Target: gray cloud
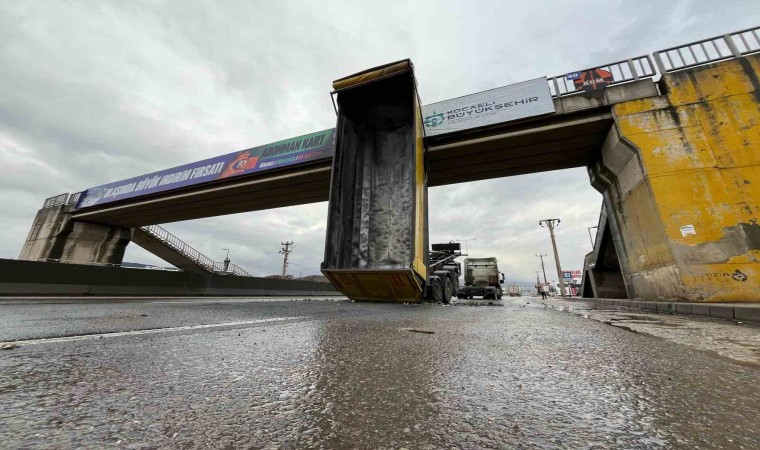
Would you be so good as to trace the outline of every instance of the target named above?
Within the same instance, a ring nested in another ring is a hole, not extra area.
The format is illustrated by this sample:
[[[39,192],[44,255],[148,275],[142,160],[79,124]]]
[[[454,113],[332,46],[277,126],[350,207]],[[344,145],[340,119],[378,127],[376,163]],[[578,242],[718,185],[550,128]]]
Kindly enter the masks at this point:
[[[642,54],[696,39],[756,25],[760,10],[756,1],[736,1],[719,5],[708,1],[640,2],[501,2],[497,1],[279,2],[228,1],[221,3],[180,1],[156,2],[36,2],[8,0],[0,3],[0,191],[5,233],[0,237],[0,257],[16,258],[33,217],[45,197],[76,190],[334,126],[335,119],[328,93],[333,79],[379,64],[408,57],[414,60],[423,102],[428,103],[545,75],[553,75]],[[596,223],[601,197],[590,188],[583,168],[431,189],[431,240],[478,237],[469,244],[471,254],[496,254],[511,277],[530,280],[537,265],[533,253],[552,253],[546,230],[537,227],[539,217],[562,216],[557,240],[565,267],[578,268],[589,246],[586,227]],[[317,273],[323,250],[326,207],[325,203],[171,224],[165,227],[204,252],[221,260],[222,248],[229,248],[234,261],[258,274],[279,273],[279,242],[295,240],[294,269],[306,274]],[[127,260],[154,261],[153,257],[130,245]]]

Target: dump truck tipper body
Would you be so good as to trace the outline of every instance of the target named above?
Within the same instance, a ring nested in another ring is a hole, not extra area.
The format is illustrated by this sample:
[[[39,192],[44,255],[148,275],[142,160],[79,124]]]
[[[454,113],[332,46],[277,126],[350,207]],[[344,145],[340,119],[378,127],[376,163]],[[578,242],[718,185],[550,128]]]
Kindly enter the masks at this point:
[[[487,299],[501,299],[502,295],[501,283],[504,283],[504,275],[499,272],[496,258],[490,257],[488,258],[468,258],[464,260],[464,285],[457,290],[457,297],[461,299],[470,299],[477,296]]]
[[[341,293],[354,300],[373,301],[417,302],[424,299],[428,282],[427,181],[424,163],[423,131],[421,113],[411,61],[405,60],[375,68],[335,81],[333,86],[337,99],[338,120],[330,190],[324,262],[321,267],[323,273]]]

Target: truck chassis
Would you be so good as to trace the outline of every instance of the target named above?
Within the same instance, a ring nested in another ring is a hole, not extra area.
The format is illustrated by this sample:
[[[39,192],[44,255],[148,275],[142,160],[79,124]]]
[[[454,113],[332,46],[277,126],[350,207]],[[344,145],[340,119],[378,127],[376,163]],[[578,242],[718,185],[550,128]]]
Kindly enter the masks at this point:
[[[459,289],[459,277],[461,273],[461,265],[454,260],[461,255],[461,247],[460,243],[450,242],[442,244],[432,244],[432,249],[429,253],[428,273],[430,274],[426,286],[426,293],[425,298],[432,302],[448,304]]]
[[[492,286],[462,286],[457,292],[457,299],[472,299],[475,297],[481,297],[484,299],[502,299],[502,289]]]

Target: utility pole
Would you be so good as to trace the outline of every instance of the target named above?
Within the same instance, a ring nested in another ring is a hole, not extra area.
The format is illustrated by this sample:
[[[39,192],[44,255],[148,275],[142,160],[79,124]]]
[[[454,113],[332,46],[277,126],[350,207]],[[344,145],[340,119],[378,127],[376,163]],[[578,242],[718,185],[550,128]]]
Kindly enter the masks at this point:
[[[294,242],[286,242],[280,244],[284,246],[279,252],[279,253],[284,255],[282,274],[282,279],[285,279],[287,275],[288,260],[289,254],[293,251],[291,246],[293,246]]]
[[[544,283],[547,283],[547,279],[545,271],[545,267],[543,259],[544,256],[547,256],[547,254],[536,254],[536,256],[540,258],[541,262],[541,266],[543,273]]]
[[[560,219],[544,219],[539,221],[539,225],[543,228],[544,224],[549,228],[553,249],[554,255],[559,282],[560,290],[560,295],[564,297],[566,295],[565,288],[564,279],[562,273],[561,266],[558,254],[554,232],[554,228],[558,226],[561,221]]]

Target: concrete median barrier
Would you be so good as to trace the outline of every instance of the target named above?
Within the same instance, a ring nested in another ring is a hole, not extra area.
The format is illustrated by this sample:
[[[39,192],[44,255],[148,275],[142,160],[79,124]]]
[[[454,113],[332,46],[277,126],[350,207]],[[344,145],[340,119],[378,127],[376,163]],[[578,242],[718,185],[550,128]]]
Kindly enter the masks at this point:
[[[298,295],[319,296],[340,295],[331,284],[322,282],[246,277],[216,274],[201,274],[195,273],[68,264],[0,259],[0,296],[210,296],[291,296]]]

